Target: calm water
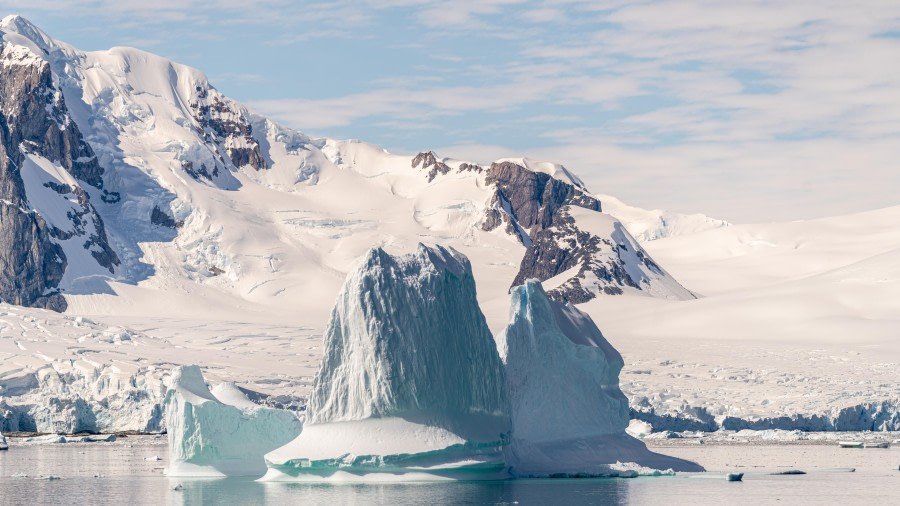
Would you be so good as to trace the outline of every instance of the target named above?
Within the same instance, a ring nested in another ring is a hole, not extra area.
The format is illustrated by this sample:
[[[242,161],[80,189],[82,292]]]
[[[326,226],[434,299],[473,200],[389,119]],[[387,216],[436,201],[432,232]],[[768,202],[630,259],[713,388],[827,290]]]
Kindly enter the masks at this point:
[[[732,446],[704,445],[656,448],[662,452],[698,461],[712,472],[703,474],[631,479],[552,480],[523,480],[503,482],[352,485],[327,485],[260,483],[244,479],[204,480],[168,479],[161,474],[165,463],[165,447],[148,438],[127,438],[113,444],[24,446],[13,441],[9,452],[0,452],[0,504],[360,504],[523,504],[753,504],[900,504],[900,449],[876,450],[844,450],[831,446],[804,445],[792,446]],[[746,473],[743,483],[727,483],[721,476],[737,468]],[[809,473],[801,476],[774,476],[767,473],[799,468]],[[59,481],[39,478],[48,475],[60,476]],[[171,490],[178,482],[184,487],[183,491]],[[159,455],[162,461],[144,460]],[[29,477],[15,477],[15,473],[25,473]],[[852,473],[840,468],[857,468]]]

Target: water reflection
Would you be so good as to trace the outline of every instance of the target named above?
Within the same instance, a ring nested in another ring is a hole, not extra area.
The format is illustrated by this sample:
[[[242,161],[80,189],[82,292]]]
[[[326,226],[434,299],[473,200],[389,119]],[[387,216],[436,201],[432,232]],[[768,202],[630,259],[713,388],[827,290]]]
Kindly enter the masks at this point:
[[[247,479],[232,479],[218,480],[169,480],[170,487],[177,483],[183,485],[183,491],[169,491],[169,504],[184,505],[209,504],[311,504],[369,505],[378,504],[403,505],[437,504],[608,504],[612,505],[627,503],[628,480],[605,479],[579,480],[540,480],[493,482],[451,482],[429,483],[365,484],[260,483]]]

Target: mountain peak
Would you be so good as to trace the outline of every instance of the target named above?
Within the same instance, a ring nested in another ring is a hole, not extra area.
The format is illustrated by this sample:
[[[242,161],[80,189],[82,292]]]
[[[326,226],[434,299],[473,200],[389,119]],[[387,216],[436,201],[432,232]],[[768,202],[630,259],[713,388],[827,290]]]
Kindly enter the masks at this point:
[[[54,40],[43,31],[27,19],[19,15],[13,15],[5,16],[0,23],[0,31],[4,40],[18,45],[22,45],[27,47],[39,55],[44,55],[49,54],[50,49],[57,46]]]

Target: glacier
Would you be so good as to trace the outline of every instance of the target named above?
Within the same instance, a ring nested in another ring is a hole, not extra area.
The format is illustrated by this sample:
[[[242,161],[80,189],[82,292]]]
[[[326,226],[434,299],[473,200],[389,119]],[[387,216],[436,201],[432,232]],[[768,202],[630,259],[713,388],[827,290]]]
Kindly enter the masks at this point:
[[[218,386],[216,390],[223,396],[219,399],[208,389],[199,366],[179,366],[173,373],[170,388],[166,394],[165,409],[170,463],[166,471],[168,476],[196,476],[209,477],[232,476],[261,476],[266,470],[264,454],[288,442],[301,432],[302,423],[292,412],[254,405],[248,398],[238,395],[239,390],[233,385]]]
[[[702,471],[698,464],[650,452],[642,442],[625,433],[629,423],[628,400],[619,387],[618,376],[624,364],[622,357],[605,338],[591,318],[573,306],[551,300],[538,280],[530,280],[512,290],[509,325],[497,336],[497,348],[505,366],[508,385],[511,420],[511,440],[505,451],[511,474],[524,477],[594,476],[622,476],[645,470]]]
[[[295,441],[265,456],[269,469],[263,480],[375,479],[493,479],[507,477],[502,448],[508,439],[509,421],[503,369],[492,336],[476,300],[475,283],[469,259],[451,248],[419,246],[413,254],[393,257],[380,248],[371,249],[359,267],[348,275],[334,308],[324,336],[324,356],[309,399],[305,429]]]

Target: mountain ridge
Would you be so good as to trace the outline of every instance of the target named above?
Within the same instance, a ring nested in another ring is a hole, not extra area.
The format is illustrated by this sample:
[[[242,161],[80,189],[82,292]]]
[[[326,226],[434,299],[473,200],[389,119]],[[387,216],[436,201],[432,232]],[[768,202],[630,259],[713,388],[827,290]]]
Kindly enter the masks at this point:
[[[234,306],[248,301],[267,305],[282,294],[309,293],[312,286],[325,287],[325,293],[336,293],[341,276],[369,247],[397,245],[402,250],[421,240],[461,247],[474,259],[486,256],[478,251],[489,247],[505,267],[498,285],[506,289],[532,276],[545,281],[566,271],[552,264],[557,254],[526,255],[540,246],[560,250],[552,241],[534,242],[537,237],[560,228],[561,207],[575,205],[600,214],[602,203],[587,193],[582,180],[561,165],[527,159],[503,159],[486,166],[440,158],[431,151],[408,158],[365,143],[312,138],[272,122],[219,92],[200,71],[140,50],[120,47],[87,53],[52,38],[23,18],[10,15],[0,23],[4,46],[16,48],[28,64],[47,69],[47,92],[23,91],[32,103],[52,94],[65,109],[61,121],[73,124],[71,144],[85,145],[87,152],[58,154],[50,160],[88,186],[81,198],[97,225],[91,247],[98,266],[82,261],[65,265],[63,278],[48,277],[41,288],[55,290],[70,303],[81,299],[102,312],[113,312],[120,303],[111,298],[123,284],[153,289],[174,285],[189,294],[223,290]],[[662,290],[658,287],[678,285],[666,272],[613,248],[601,251],[584,241],[568,246],[585,250],[575,255],[584,272],[592,271],[597,279],[574,290],[557,289],[550,294],[560,300],[586,301],[598,296],[627,293],[691,299],[689,290]],[[641,249],[635,241],[602,237],[601,242]],[[584,266],[590,263],[607,265],[616,275]],[[488,258],[481,270],[498,263]],[[70,247],[68,256],[85,256]]]

